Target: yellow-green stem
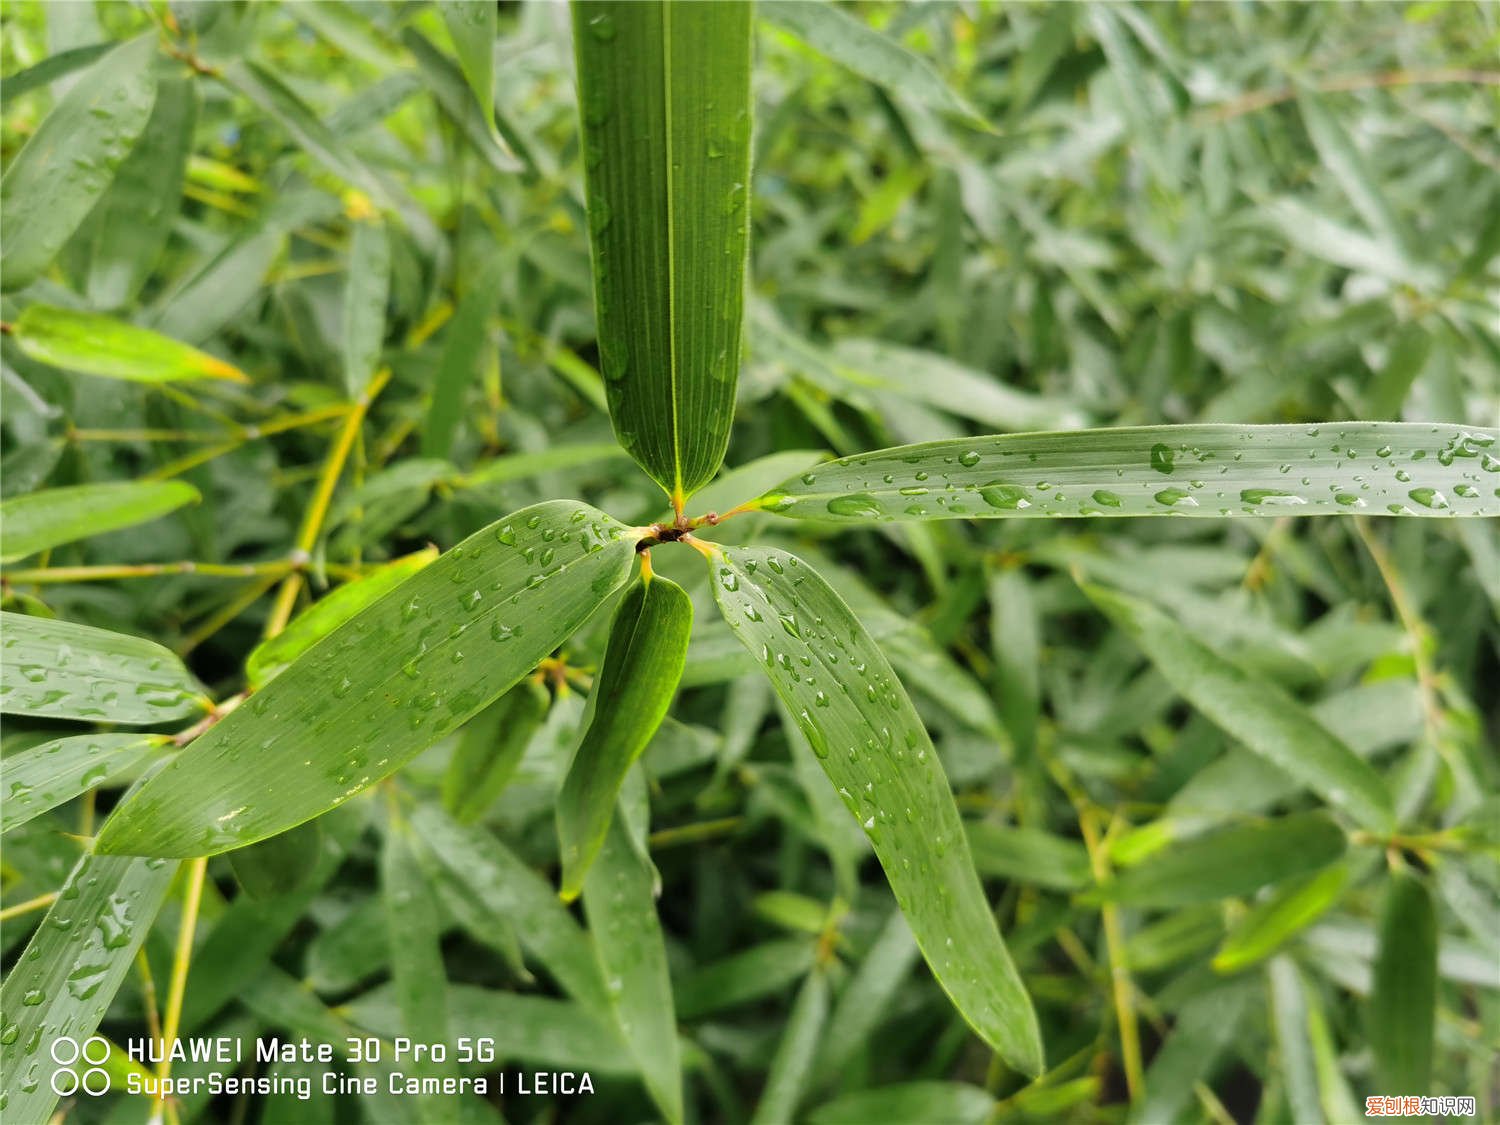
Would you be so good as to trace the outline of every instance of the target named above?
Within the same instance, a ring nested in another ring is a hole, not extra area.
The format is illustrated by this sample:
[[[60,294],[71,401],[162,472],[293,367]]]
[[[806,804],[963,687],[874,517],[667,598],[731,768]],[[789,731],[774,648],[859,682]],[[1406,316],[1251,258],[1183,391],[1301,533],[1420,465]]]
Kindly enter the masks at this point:
[[[189,971],[208,858],[200,857],[188,861],[186,869],[186,885],[182,912],[161,1030],[162,1059],[157,1068],[157,1075],[161,1082],[155,1100],[158,1113],[164,1100],[160,1092],[171,1072],[170,1047],[177,1037]]]

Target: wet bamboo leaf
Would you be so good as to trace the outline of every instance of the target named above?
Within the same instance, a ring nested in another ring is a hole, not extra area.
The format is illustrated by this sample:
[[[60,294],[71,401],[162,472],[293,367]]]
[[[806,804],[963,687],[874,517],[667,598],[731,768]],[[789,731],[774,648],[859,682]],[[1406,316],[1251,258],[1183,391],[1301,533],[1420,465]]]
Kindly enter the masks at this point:
[[[1316,873],[1298,878],[1277,888],[1266,898],[1258,902],[1231,929],[1212,962],[1214,969],[1222,973],[1236,972],[1257,963],[1274,952],[1289,939],[1327,911],[1341,895],[1349,878],[1347,866],[1335,865]]]
[[[246,661],[246,677],[251,687],[259,688],[273,678],[319,641],[439,557],[436,549],[430,547],[378,567],[359,578],[338,587],[291,621],[282,632],[255,647]]]
[[[540,683],[528,680],[517,685],[465,725],[443,781],[443,805],[458,823],[470,823],[478,820],[504,789],[516,771],[531,739],[546,716],[552,698]]]
[[[655,872],[648,858],[639,853],[621,816],[605,824],[607,834],[583,883],[583,904],[615,1020],[652,1097],[668,1122],[679,1123],[683,1118],[682,1077],[671,984],[668,973],[666,952],[654,897]]]
[[[362,395],[378,365],[385,334],[387,305],[390,292],[391,268],[390,245],[384,223],[377,218],[353,224],[342,315],[342,349],[344,384],[350,399],[356,399]]]
[[[1382,1092],[1399,1096],[1419,1094],[1430,1090],[1437,1000],[1438,936],[1431,894],[1419,877],[1402,870],[1390,876],[1380,921],[1379,938],[1369,1005],[1369,1037],[1374,1056],[1374,1072]]]
[[[904,98],[952,116],[986,132],[994,130],[969,102],[951,88],[929,62],[835,5],[817,0],[777,0],[761,10],[763,18],[797,37],[815,50],[899,98]]]
[[[0,766],[0,790],[5,798],[0,803],[0,832],[6,832],[59,805],[140,765],[170,740],[164,736],[121,733],[108,733],[60,738],[19,752],[6,754]]]
[[[815,968],[805,979],[793,1006],[769,1070],[765,1084],[750,1125],[788,1125],[795,1120],[798,1106],[804,1095],[809,1075],[828,1014],[829,990],[827,978],[820,968]]]
[[[1034,1013],[1009,957],[977,877],[947,779],[923,725],[884,655],[833,589],[801,561],[784,552],[765,548],[735,548],[715,553],[710,563],[715,598],[738,638],[763,665],[773,685],[807,737],[832,784],[866,832],[934,975],[972,1027],[1016,1069],[1034,1075],[1042,1070],[1041,1046]]]
[[[507,690],[572,633],[627,577],[635,556],[631,530],[578,501],[553,501],[522,510],[478,532],[310,648],[283,674],[218,723],[118,809],[106,824],[96,845],[103,851],[181,855],[209,854],[260,840],[331,809],[393,771]]]
[[[749,205],[751,6],[738,0],[712,4],[635,3],[612,0],[572,6],[600,351],[610,411],[617,438],[678,503],[714,476],[726,450],[739,368]]]
[[[604,662],[594,684],[590,721],[558,795],[557,820],[562,867],[561,894],[566,902],[576,897],[609,827],[626,773],[644,750],[665,717],[681,679],[692,622],[692,603],[682,588],[666,578],[652,577],[632,586],[621,603],[612,625]]]
[[[1376,831],[1391,828],[1394,816],[1391,796],[1381,775],[1324,727],[1282,688],[1237,666],[1214,652],[1155,606],[1122,594],[1089,585],[1085,591],[1144,651],[1156,668],[1190,703],[1231,736],[1367,828]]]
[[[0,621],[0,713],[132,725],[156,724],[201,713],[208,703],[202,688],[173,653],[152,641],[65,621],[2,613]]]
[[[1177,844],[1117,874],[1091,897],[1138,905],[1178,905],[1242,895],[1332,864],[1343,855],[1348,844],[1344,832],[1323,813],[1298,813],[1275,819],[1232,825]]]
[[[1232,515],[1268,516],[1367,513],[1427,516],[1500,516],[1500,456],[1495,447],[1498,430],[1418,423],[1355,422],[1321,426],[1193,425],[987,436],[903,446],[841,458],[789,480],[759,499],[762,508],[788,517],[846,522],[1051,516]]]
[[[114,48],[89,69],[48,114],[0,179],[0,271],[5,292],[26,287],[47,269],[58,252],[101,197],[148,122],[156,94],[156,80],[152,64],[157,52],[157,36],[153,31]]]
[[[197,489],[181,481],[140,481],[68,486],[25,493],[0,502],[0,533],[3,537],[0,560],[9,562],[84,538],[146,523],[201,499]]]
[[[949,1125],[981,1125],[989,1120],[996,1100],[982,1087],[963,1083],[928,1080],[876,1086],[845,1095],[812,1111],[807,1118],[809,1125],[867,1125],[875,1120],[887,1125],[933,1125],[936,1121]]]
[[[9,1121],[46,1122],[58,1098],[49,1079],[56,1068],[49,1050],[56,1039],[67,1036],[82,1044],[94,1034],[151,926],[178,866],[165,860],[85,855],[80,859],[23,954],[6,975],[0,995],[0,1089],[6,1097],[5,1115]]]
[[[476,3],[471,0],[441,0],[439,8],[455,47],[461,69],[487,124],[494,126],[494,47],[497,30],[496,5],[485,2]]]
[[[13,326],[13,338],[28,356],[44,363],[90,375],[148,383],[163,383],[208,379],[248,382],[248,376],[232,365],[171,337],[104,315],[43,305],[28,306]]]
[[[119,168],[110,189],[95,209],[98,231],[90,261],[87,292],[92,306],[116,309],[135,299],[159,260],[179,211],[186,167],[198,118],[200,95],[196,79],[185,77],[161,81],[151,115],[132,152]]]

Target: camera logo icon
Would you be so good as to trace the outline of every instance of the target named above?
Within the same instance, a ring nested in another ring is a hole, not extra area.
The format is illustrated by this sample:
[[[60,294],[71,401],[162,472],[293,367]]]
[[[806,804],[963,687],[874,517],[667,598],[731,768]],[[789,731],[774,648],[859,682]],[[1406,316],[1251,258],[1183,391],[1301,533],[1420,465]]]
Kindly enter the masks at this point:
[[[111,1089],[111,1076],[101,1066],[109,1058],[110,1048],[107,1040],[99,1036],[90,1037],[81,1044],[73,1037],[61,1036],[54,1040],[50,1049],[51,1059],[60,1066],[53,1074],[50,1081],[51,1089],[60,1097],[70,1096],[80,1091],[91,1096],[101,1096]],[[71,1068],[81,1060],[88,1065],[80,1072]]]

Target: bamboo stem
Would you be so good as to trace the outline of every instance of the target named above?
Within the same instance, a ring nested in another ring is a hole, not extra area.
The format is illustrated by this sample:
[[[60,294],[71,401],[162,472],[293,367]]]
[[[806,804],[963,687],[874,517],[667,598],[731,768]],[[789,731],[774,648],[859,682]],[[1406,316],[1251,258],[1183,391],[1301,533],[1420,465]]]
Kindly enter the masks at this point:
[[[155,1099],[155,1112],[159,1115],[164,1100],[161,1091],[170,1075],[172,1062],[170,1049],[178,1034],[190,965],[208,858],[199,857],[188,861],[186,890],[161,1030],[162,1060],[156,1069],[160,1084]]]

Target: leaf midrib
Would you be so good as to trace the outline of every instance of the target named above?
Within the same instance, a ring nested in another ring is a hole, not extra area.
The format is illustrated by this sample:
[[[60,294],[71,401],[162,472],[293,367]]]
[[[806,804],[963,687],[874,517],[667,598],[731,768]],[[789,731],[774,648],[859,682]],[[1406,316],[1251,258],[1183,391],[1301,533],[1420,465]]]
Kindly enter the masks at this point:
[[[675,202],[673,178],[673,149],[671,24],[673,5],[669,2],[662,5],[662,21],[664,140],[666,203],[668,368],[671,421],[671,446],[673,461],[672,500],[675,508],[681,503],[683,491],[682,454],[678,406],[678,344],[676,297]]]

